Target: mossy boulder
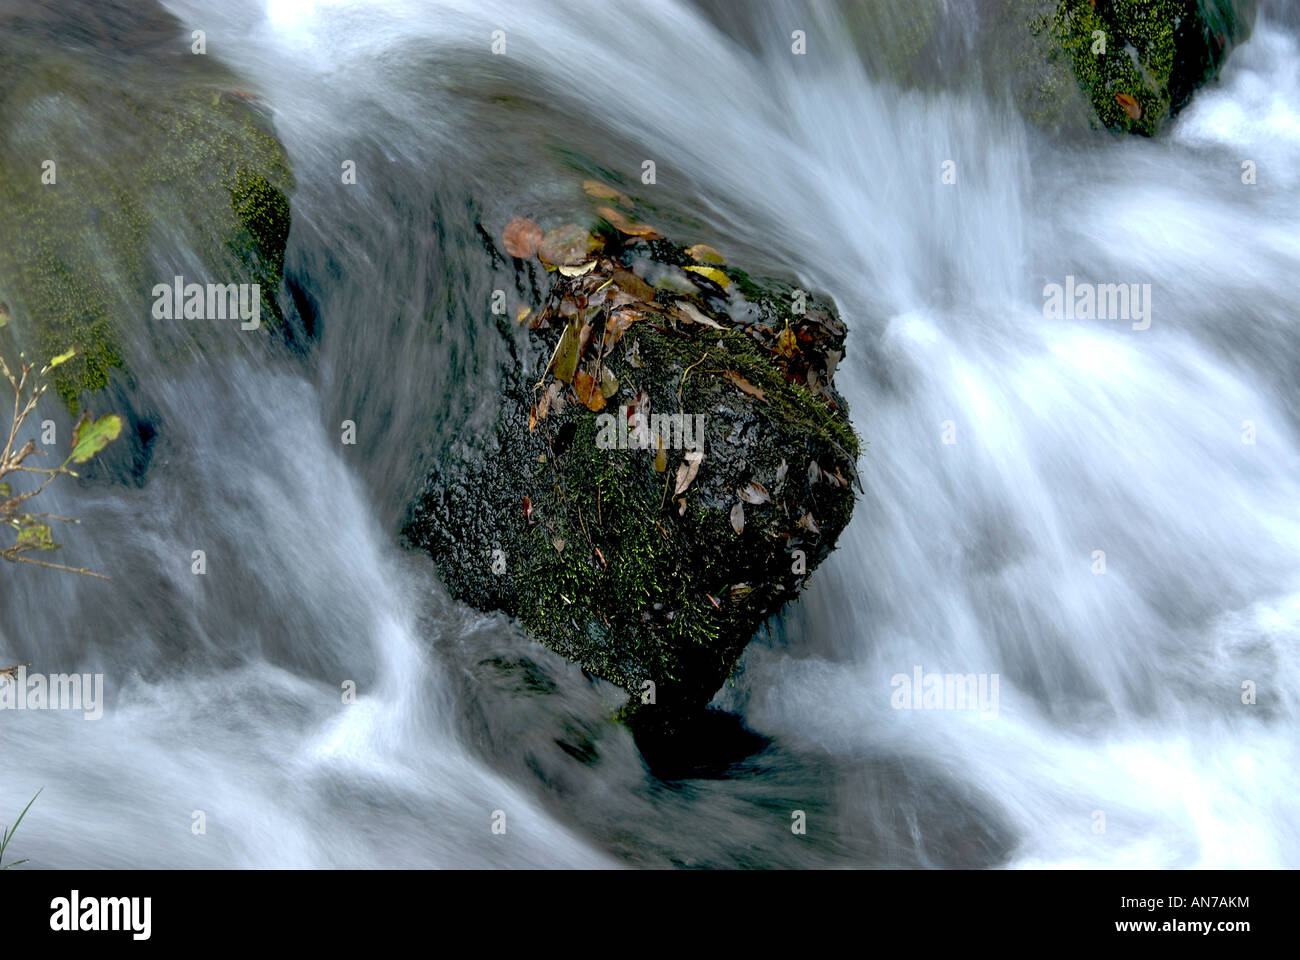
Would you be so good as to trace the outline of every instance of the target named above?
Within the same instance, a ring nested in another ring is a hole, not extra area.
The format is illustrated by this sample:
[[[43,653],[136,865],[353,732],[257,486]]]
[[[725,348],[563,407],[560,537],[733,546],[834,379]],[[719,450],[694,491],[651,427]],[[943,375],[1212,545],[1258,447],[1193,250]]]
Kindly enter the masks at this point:
[[[1014,37],[1012,56],[1017,67],[1017,96],[1032,121],[1049,128],[1068,127],[1078,122],[1141,135],[1153,135],[1188,102],[1195,88],[1216,76],[1233,45],[1247,38],[1255,9],[1252,0],[1006,0],[1004,37]]]
[[[46,357],[76,347],[79,356],[61,368],[56,384],[64,400],[74,407],[82,392],[102,387],[127,358],[129,330],[149,318],[153,287],[184,271],[188,282],[260,283],[264,317],[279,318],[275,295],[281,281],[290,214],[286,192],[293,184],[283,150],[251,95],[209,56],[193,54],[183,26],[155,5],[107,1],[75,14],[21,1],[3,15],[0,46],[0,299],[8,302],[14,317],[12,330],[22,346]]]
[[[610,211],[593,233],[573,226],[549,233],[541,245],[554,273],[544,274],[542,307],[519,321],[530,329],[513,337],[514,365],[504,373],[495,435],[464,446],[436,467],[406,526],[407,541],[429,550],[452,594],[480,609],[506,611],[544,644],[633,694],[633,701],[692,708],[703,706],[726,680],[754,632],[802,588],[816,565],[828,555],[852,514],[858,441],[832,379],[846,336],[832,306],[783,282],[753,279],[706,248],[683,249]],[[522,291],[539,265],[513,259]]]

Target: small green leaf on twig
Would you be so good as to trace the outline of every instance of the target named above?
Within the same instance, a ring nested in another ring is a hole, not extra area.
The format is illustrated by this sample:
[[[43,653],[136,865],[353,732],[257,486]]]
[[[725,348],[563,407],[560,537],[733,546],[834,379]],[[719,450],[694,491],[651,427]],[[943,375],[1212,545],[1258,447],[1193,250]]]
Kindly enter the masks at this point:
[[[73,437],[74,448],[71,457],[72,462],[83,463],[88,461],[111,441],[120,435],[123,425],[122,417],[114,414],[107,414],[96,420],[91,420],[87,413],[78,424]]]

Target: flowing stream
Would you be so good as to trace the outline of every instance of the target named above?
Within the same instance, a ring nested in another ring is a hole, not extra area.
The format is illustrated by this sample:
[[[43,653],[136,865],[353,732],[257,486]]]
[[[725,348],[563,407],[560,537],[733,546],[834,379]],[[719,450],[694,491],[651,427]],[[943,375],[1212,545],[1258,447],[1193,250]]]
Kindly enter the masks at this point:
[[[458,0],[174,0],[166,8],[252,91],[288,150],[297,182],[286,275],[309,342],[218,351],[183,361],[151,353],[146,300],[130,354],[135,388],[110,395],[153,424],[145,463],[50,492],[50,507],[84,519],[64,538],[66,557],[112,575],[112,584],[31,568],[0,569],[0,665],[32,660],[33,670],[105,674],[103,719],[63,711],[0,712],[0,823],[42,789],[10,852],[37,867],[910,866],[1300,867],[1300,369],[1294,298],[1300,270],[1300,22],[1285,4],[1266,5],[1252,36],[1161,138],[1046,138],[990,91],[1007,65],[972,67],[984,3],[880,4],[845,22],[834,4]],[[804,597],[755,640],[717,702],[770,742],[720,775],[667,782],[648,772],[627,729],[610,720],[623,695],[529,640],[516,625],[452,601],[425,556],[400,546],[402,517],[432,458],[492,424],[496,368],[506,355],[487,303],[509,277],[491,270],[475,225],[495,233],[516,212],[559,223],[588,209],[577,183],[591,175],[617,183],[651,208],[669,236],[712,244],[755,273],[782,272],[834,297],[852,332],[837,379],[865,441],[854,521]],[[1066,280],[1151,284],[1151,324],[1044,317],[1043,286]],[[872,51],[916,9],[944,18],[936,76],[963,77],[923,91],[896,86]],[[892,677],[924,672],[998,675],[997,711],[894,709]],[[807,32],[808,55],[790,53],[793,29]],[[790,832],[793,810],[806,812],[807,836]],[[643,160],[656,162],[656,184],[640,183]],[[1242,184],[1242,161],[1256,163],[1258,183]],[[356,161],[357,184],[340,182],[345,160]],[[341,443],[342,421],[356,423],[356,444]]]

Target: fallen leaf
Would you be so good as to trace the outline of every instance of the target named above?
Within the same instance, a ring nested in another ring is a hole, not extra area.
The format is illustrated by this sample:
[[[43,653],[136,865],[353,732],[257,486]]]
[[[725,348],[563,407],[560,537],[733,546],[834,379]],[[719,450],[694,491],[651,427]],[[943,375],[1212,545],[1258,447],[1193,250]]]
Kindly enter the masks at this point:
[[[766,398],[765,391],[761,388],[756,386],[738,374],[731,370],[726,370],[724,374],[729,381],[743,392],[757,399],[766,403]]]
[[[636,369],[640,369],[644,367],[644,363],[640,356],[639,341],[633,340],[630,349],[626,351],[624,359],[629,365]]]
[[[516,323],[521,323],[528,318],[532,312],[532,308],[529,306],[520,306],[516,315]]]
[[[599,207],[596,212],[622,233],[647,239],[655,239],[660,236],[659,232],[654,228],[644,224],[640,224],[630,221],[620,212],[610,207]]]
[[[557,551],[562,553],[567,542],[562,538],[553,538],[553,545]]]
[[[1116,102],[1120,105],[1128,116],[1133,120],[1137,120],[1141,118],[1142,114],[1142,109],[1137,99],[1129,94],[1121,93],[1116,93],[1115,98]]]
[[[810,461],[808,469],[808,480],[809,484],[814,484],[818,482],[822,479],[822,471],[819,465],[816,461]]]
[[[604,340],[603,353],[607,355],[618,342],[634,322],[643,318],[643,314],[637,310],[629,309],[623,309],[611,315],[606,324],[603,336]]]
[[[826,351],[826,360],[825,375],[828,382],[832,381],[839,363],[842,358],[842,354],[838,351]]]
[[[702,263],[724,264],[725,260],[719,252],[714,248],[706,244],[696,244],[686,249],[686,254],[696,261]]]
[[[775,473],[776,486],[779,486],[783,483],[788,471],[788,465],[784,458],[783,458]]]
[[[577,266],[568,266],[562,265],[557,268],[560,274],[566,277],[575,277],[582,276],[593,270],[596,265],[596,261],[592,260]]]
[[[770,496],[765,488],[756,481],[752,481],[743,488],[737,491],[742,500],[751,504],[757,505],[766,503],[770,501]]]
[[[687,506],[685,498],[681,498],[678,502],[679,503],[679,507],[678,511],[679,517],[684,516]]]
[[[725,328],[699,310],[694,304],[686,300],[678,300],[675,305],[680,317],[688,322],[696,323],[713,329],[724,330]]]
[[[778,354],[787,358],[792,358],[798,349],[797,337],[787,322],[786,327],[778,337],[777,341],[776,350]]]
[[[527,218],[515,217],[506,227],[503,233],[503,244],[507,253],[512,257],[521,258],[527,258],[533,256],[537,251],[543,237],[543,233],[539,225]]]
[[[580,329],[578,341],[578,354],[580,358],[584,353],[587,347],[594,329],[594,322],[591,320],[585,320]]]
[[[705,277],[712,281],[725,290],[731,284],[731,278],[725,273],[715,267],[705,266],[696,266],[692,265],[684,268],[686,270]]]
[[[687,490],[696,477],[703,459],[703,451],[688,451],[685,456],[677,471],[674,496],[680,495]],[[685,505],[683,501],[682,508],[679,514],[684,511]]]
[[[523,503],[524,516],[531,524],[531,519],[533,512],[533,506],[530,497],[525,497]]]
[[[646,302],[653,302],[655,295],[655,289],[634,273],[626,270],[616,269],[613,273],[613,279],[616,286],[622,291],[638,300]]]
[[[745,516],[742,502],[737,502],[732,508],[730,512],[730,522],[737,536],[743,532],[745,521]]]
[[[603,366],[600,390],[606,400],[611,398],[617,393],[619,386],[618,380],[610,368]]]
[[[667,467],[667,460],[663,440],[661,436],[656,435],[657,449],[654,462],[654,467],[657,473],[661,473],[665,472]]]
[[[579,327],[576,320],[572,320],[566,325],[557,350],[557,358],[555,362],[554,371],[557,378],[566,383],[572,382],[577,367],[579,355]]]
[[[806,512],[798,522],[798,526],[813,533],[820,533],[820,529],[810,512]]]
[[[544,263],[557,266],[572,266],[587,260],[592,252],[600,247],[601,241],[586,229],[573,224],[567,224],[549,232],[542,238],[537,251],[538,258]]]
[[[604,396],[597,387],[596,382],[585,370],[578,369],[575,374],[573,384],[579,400],[594,412],[599,412],[606,405]]]
[[[604,557],[602,552],[599,547],[592,546],[603,567],[608,567],[608,563]]]
[[[614,201],[626,207],[632,207],[632,201],[624,194],[614,188],[595,180],[584,180],[582,186],[585,193],[594,198]]]
[[[562,410],[564,401],[561,392],[560,381],[553,380],[548,385],[538,406],[538,420],[544,420],[553,407],[558,415]]]
[[[529,432],[534,432],[538,421],[538,409],[536,405],[530,406],[529,417]]]

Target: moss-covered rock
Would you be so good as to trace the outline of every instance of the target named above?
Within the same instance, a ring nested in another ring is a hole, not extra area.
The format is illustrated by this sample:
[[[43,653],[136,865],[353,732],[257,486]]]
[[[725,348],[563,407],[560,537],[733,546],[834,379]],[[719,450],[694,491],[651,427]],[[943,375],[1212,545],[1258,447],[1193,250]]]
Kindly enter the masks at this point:
[[[23,345],[46,357],[75,347],[80,355],[61,369],[56,385],[63,398],[74,407],[81,392],[101,388],[124,359],[127,327],[148,316],[155,283],[170,283],[178,264],[200,262],[207,275],[187,278],[200,282],[260,283],[267,317],[279,317],[274,297],[281,280],[290,216],[285,191],[293,185],[283,150],[249,94],[238,90],[238,81],[207,56],[192,54],[180,24],[154,5],[106,1],[84,18],[23,2],[6,12],[0,36],[0,230],[0,297],[14,309],[13,331]]]
[[[505,610],[551,648],[645,700],[652,681],[655,703],[694,707],[708,703],[759,626],[797,593],[850,519],[858,443],[832,379],[845,336],[831,305],[813,298],[796,314],[797,292],[788,284],[755,280],[704,251],[689,252],[664,240],[622,235],[605,222],[590,241],[568,246],[571,276],[555,275],[505,378],[495,436],[442,462],[412,512],[405,536],[432,554],[448,587],[459,598],[483,610]],[[704,454],[687,485],[696,451]]]
[[[1007,0],[1005,10],[1006,33],[1017,68],[1017,94],[1029,117],[1040,125],[1052,128],[1068,127],[1080,121],[1121,131],[1151,136],[1190,99],[1194,89],[1216,75],[1233,44],[1246,38],[1253,15],[1253,0]]]

